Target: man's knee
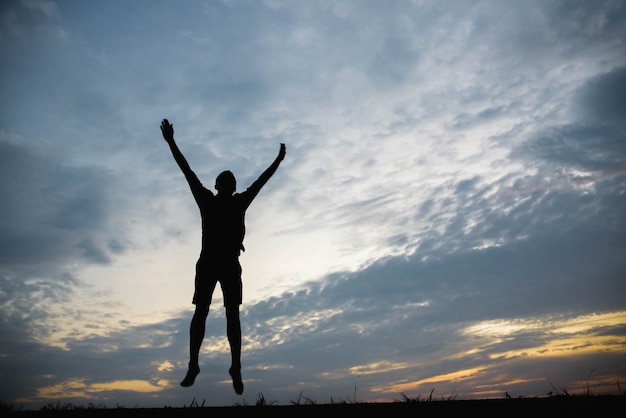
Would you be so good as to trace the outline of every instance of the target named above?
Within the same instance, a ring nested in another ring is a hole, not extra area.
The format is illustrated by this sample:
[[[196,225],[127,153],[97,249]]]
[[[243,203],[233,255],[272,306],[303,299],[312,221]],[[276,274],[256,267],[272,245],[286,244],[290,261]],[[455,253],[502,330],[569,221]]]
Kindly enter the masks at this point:
[[[226,314],[227,320],[239,320],[239,306],[237,305],[230,305],[225,307]]]
[[[195,307],[195,315],[197,316],[206,318],[208,316],[210,305],[208,304],[196,304]]]

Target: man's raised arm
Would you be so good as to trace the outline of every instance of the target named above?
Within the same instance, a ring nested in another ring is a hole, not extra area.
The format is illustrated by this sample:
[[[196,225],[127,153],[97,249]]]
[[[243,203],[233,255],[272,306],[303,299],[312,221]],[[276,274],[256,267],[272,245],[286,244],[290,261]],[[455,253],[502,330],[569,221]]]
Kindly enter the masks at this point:
[[[278,167],[284,158],[286,153],[286,149],[285,144],[281,143],[279,153],[275,160],[273,162],[247,190],[252,193],[252,197],[256,196],[260,190],[267,182],[276,171]]]
[[[173,157],[179,166],[191,188],[193,193],[195,194],[196,187],[202,187],[201,183],[195,173],[193,172],[185,158],[175,142],[173,125],[165,118],[161,123],[160,127],[164,138],[170,147]]]

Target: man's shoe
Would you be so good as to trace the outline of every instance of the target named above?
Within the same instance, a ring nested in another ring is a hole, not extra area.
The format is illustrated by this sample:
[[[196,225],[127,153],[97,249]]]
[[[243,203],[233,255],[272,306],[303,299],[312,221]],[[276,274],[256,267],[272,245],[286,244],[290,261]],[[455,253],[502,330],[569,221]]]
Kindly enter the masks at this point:
[[[188,370],[187,374],[183,380],[180,384],[181,386],[186,387],[192,386],[194,383],[196,378],[200,371],[199,367],[190,367]]]
[[[235,392],[239,395],[243,394],[244,386],[242,380],[241,373],[240,369],[233,369],[232,366],[229,370],[229,374],[231,375]]]

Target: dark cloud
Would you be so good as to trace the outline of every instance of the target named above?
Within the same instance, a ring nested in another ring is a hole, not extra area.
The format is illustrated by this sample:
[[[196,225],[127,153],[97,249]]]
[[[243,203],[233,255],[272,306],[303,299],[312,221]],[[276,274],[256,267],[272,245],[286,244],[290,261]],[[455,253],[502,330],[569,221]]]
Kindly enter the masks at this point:
[[[623,139],[624,131],[604,126],[569,125],[555,128],[548,129],[523,147],[535,157],[546,160],[556,169],[564,166],[585,170],[617,169],[624,163],[626,156],[626,143]]]
[[[621,67],[607,73],[595,76],[582,86],[576,94],[575,100],[580,112],[580,117],[584,120],[591,119],[592,122],[602,125],[614,125],[616,129],[621,129],[622,136],[626,127],[626,100],[623,99],[626,95],[626,67]]]
[[[613,170],[622,168],[626,159],[626,109],[623,98],[626,93],[626,68],[620,68],[609,73],[594,77],[579,88],[572,98],[572,106],[576,111],[577,119],[569,124],[550,127],[542,130],[512,153],[513,157],[519,156],[543,159],[557,170],[563,167],[571,167],[584,170]]]
[[[77,257],[89,262],[108,263],[107,251],[100,234],[106,226],[109,212],[109,178],[100,170],[93,168],[69,167],[37,155],[19,147],[5,143],[0,143],[0,195],[4,198],[0,210],[0,252],[2,265],[34,265],[60,261],[69,257]]]

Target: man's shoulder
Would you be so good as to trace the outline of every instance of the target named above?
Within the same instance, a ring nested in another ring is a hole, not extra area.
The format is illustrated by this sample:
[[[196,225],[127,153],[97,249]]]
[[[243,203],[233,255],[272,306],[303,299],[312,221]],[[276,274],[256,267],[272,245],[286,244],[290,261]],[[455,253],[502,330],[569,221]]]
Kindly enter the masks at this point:
[[[213,201],[215,197],[214,193],[210,190],[204,187],[205,186],[200,186],[202,187],[197,188],[194,194],[196,196],[196,200],[201,204],[207,204]]]
[[[240,193],[236,193],[232,196],[234,201],[241,205],[248,206],[254,198],[255,194],[249,189],[246,190]]]
[[[240,199],[249,199],[253,198],[258,194],[258,190],[252,186],[240,193],[237,193]]]
[[[199,191],[204,197],[209,198],[214,198],[215,196],[215,194],[210,190],[203,186],[199,189]]]

